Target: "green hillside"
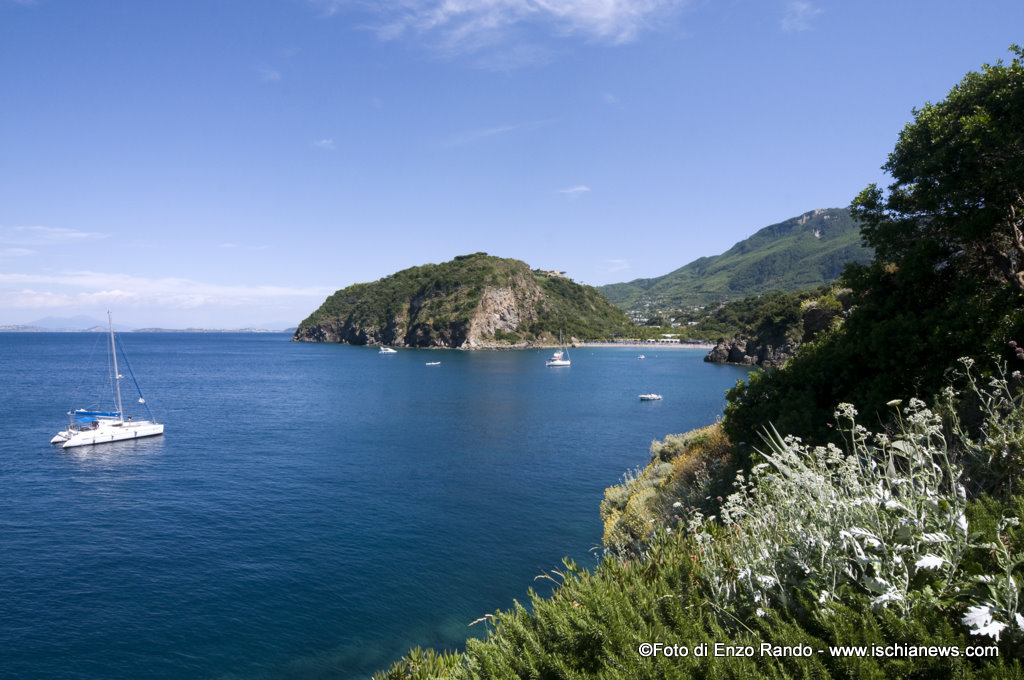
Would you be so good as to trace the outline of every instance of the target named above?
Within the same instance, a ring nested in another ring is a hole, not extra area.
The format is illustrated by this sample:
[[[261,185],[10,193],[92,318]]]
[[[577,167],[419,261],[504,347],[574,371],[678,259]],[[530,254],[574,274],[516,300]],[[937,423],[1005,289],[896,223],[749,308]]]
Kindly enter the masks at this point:
[[[620,308],[673,310],[695,305],[713,304],[768,292],[804,290],[819,287],[838,278],[846,264],[852,262],[865,263],[871,260],[872,251],[862,245],[859,227],[854,222],[848,209],[828,209],[814,211],[762,229],[720,255],[698,259],[664,276],[603,286],[598,289]]]
[[[561,331],[568,338],[588,339],[605,338],[624,331],[629,325],[628,318],[593,287],[578,284],[564,277],[531,270],[525,262],[477,253],[458,257],[442,264],[428,264],[403,270],[372,283],[354,284],[333,294],[297,328],[294,340],[422,347],[482,347],[553,342]]]

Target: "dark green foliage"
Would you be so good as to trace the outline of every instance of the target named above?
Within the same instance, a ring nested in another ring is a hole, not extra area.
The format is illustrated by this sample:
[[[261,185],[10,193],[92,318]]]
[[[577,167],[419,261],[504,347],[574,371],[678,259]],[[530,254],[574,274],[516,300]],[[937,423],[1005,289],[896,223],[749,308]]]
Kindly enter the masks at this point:
[[[547,276],[532,272],[524,262],[477,253],[458,257],[447,263],[425,265],[404,270],[372,283],[355,284],[333,294],[299,326],[294,338],[310,340],[334,340],[357,344],[381,343],[414,346],[462,346],[467,340],[472,319],[479,313],[482,300],[487,291],[497,289],[510,291],[524,319],[515,329],[503,329],[490,340],[509,344],[540,339],[549,342],[562,331],[566,338],[601,339],[625,333],[630,325],[624,314],[613,306],[595,289],[564,278]]]
[[[950,277],[979,283],[990,281],[1013,286],[1018,292],[1024,290],[1024,78],[1024,52],[1017,46],[1010,48],[1015,57],[1010,64],[984,65],[980,72],[969,73],[942,101],[914,111],[915,120],[904,128],[884,168],[894,179],[887,198],[874,184],[865,189],[854,203],[854,215],[862,222],[865,241],[876,249],[878,262],[896,264],[910,276],[928,277],[935,270],[950,271]]]
[[[687,324],[685,332],[686,336],[715,341],[736,336],[752,337],[763,332],[784,337],[788,334],[799,334],[797,328],[800,321],[800,305],[803,300],[811,298],[821,291],[805,291],[800,293],[790,292],[776,292],[749,297],[717,306],[712,309],[682,315],[678,320]]]
[[[904,130],[885,167],[895,179],[886,198],[873,184],[856,198],[852,212],[863,225],[864,240],[877,251],[877,258],[867,266],[850,266],[843,280],[852,289],[855,308],[841,329],[806,347],[782,370],[757,377],[730,392],[726,428],[733,441],[756,442],[761,427],[772,421],[782,432],[819,437],[828,432],[833,404],[849,401],[876,423],[888,417],[884,404],[892,398],[929,397],[945,385],[945,371],[961,356],[1003,356],[1017,369],[1024,363],[1006,349],[1009,341],[1024,337],[1024,240],[1024,69],[1019,56],[1009,65],[985,66],[980,73],[970,73],[941,103],[926,105]]]
[[[805,593],[797,593],[792,608],[769,610],[762,616],[722,611],[707,598],[695,554],[701,549],[691,538],[662,531],[652,542],[645,559],[619,560],[607,558],[591,573],[568,562],[565,571],[553,575],[563,583],[551,597],[532,596],[529,610],[521,605],[489,617],[487,639],[470,639],[460,663],[432,677],[465,680],[565,679],[644,680],[723,678],[992,678],[1024,678],[1020,658],[1005,650],[999,659],[916,657],[843,658],[829,654],[829,645],[962,647],[987,642],[967,636],[965,629],[944,612],[932,607],[918,607],[909,618],[870,607],[868,596],[854,595],[824,608]],[[676,644],[692,650],[704,644],[711,653],[716,643],[733,646],[754,646],[754,658],[703,656],[642,658],[637,650],[642,642]],[[777,647],[810,646],[814,651],[809,657],[768,657],[759,655],[762,642]],[[376,680],[423,676],[381,675]]]
[[[629,333],[631,325],[622,312],[610,304],[597,288],[578,284],[566,278],[536,275],[536,281],[545,295],[539,306],[539,318],[528,328],[529,332],[537,336],[557,337],[560,332],[566,339],[573,337],[583,340],[599,340]]]
[[[599,288],[613,303],[624,309],[637,309],[649,304],[652,309],[677,310],[696,305],[711,305],[768,292],[805,290],[822,286],[838,278],[847,262],[869,262],[872,252],[861,244],[859,231],[846,208],[815,211],[765,228],[718,256],[700,258],[662,277],[608,285]]]
[[[713,342],[734,337],[755,338],[765,343],[780,345],[787,342],[799,342],[827,327],[845,309],[837,296],[841,293],[833,286],[797,292],[775,292],[757,295],[711,307],[681,312],[677,318],[681,328],[663,330],[667,332],[681,333],[685,338]]]

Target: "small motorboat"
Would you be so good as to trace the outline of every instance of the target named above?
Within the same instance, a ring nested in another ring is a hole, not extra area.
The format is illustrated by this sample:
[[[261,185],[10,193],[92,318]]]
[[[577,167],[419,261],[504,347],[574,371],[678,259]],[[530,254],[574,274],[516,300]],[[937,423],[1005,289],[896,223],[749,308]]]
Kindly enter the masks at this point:
[[[433,362],[426,362],[425,366],[436,366],[441,364],[441,362],[439,361],[435,361]]]
[[[397,350],[387,347],[382,346],[378,353],[384,355],[397,354]]]
[[[638,398],[642,401],[649,401],[662,400],[662,395],[653,393],[646,394],[640,394]]]

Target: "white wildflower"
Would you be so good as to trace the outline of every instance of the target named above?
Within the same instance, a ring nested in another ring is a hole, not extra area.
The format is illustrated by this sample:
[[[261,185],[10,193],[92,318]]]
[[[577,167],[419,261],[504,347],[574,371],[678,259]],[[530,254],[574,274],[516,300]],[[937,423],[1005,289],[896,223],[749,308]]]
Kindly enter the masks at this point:
[[[839,404],[834,414],[835,418],[840,418],[853,419],[858,413],[856,409],[852,404],[843,402]]]
[[[932,554],[928,554],[919,559],[915,564],[916,569],[933,569],[941,567],[945,562],[944,558]]]
[[[992,620],[991,611],[991,607],[984,605],[969,607],[967,613],[962,618],[962,623],[967,626],[973,628],[980,627],[986,624]]]
[[[993,621],[985,626],[971,630],[972,634],[991,637],[998,641],[1001,633],[1008,626],[1005,624],[997,621]]]
[[[890,602],[899,602],[904,599],[903,595],[894,589],[891,588],[872,601],[871,604],[873,607],[878,606],[883,606]]]

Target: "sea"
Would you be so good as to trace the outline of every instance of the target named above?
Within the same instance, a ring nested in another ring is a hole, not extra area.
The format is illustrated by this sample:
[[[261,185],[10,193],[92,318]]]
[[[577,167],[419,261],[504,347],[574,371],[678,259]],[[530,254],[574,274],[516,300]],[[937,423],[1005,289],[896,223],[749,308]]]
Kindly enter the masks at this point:
[[[367,679],[415,646],[458,650],[468,637],[487,633],[475,619],[529,600],[528,591],[548,592],[550,581],[536,577],[562,567],[563,557],[592,568],[600,556],[602,525],[598,511],[604,489],[648,462],[651,441],[712,423],[722,415],[725,391],[748,374],[745,368],[704,363],[704,350],[657,347],[575,348],[570,367],[545,367],[551,349],[504,351],[402,350],[383,356],[374,348],[291,342],[287,334],[127,333],[118,336],[130,365],[120,364],[125,412],[142,419],[145,405],[167,429],[161,437],[64,450],[49,443],[75,408],[111,408],[107,336],[101,333],[1,333],[0,355],[0,677],[89,680],[152,679]],[[638,394],[662,393],[662,401],[641,402]],[[131,377],[141,385],[146,404],[140,404]]]

